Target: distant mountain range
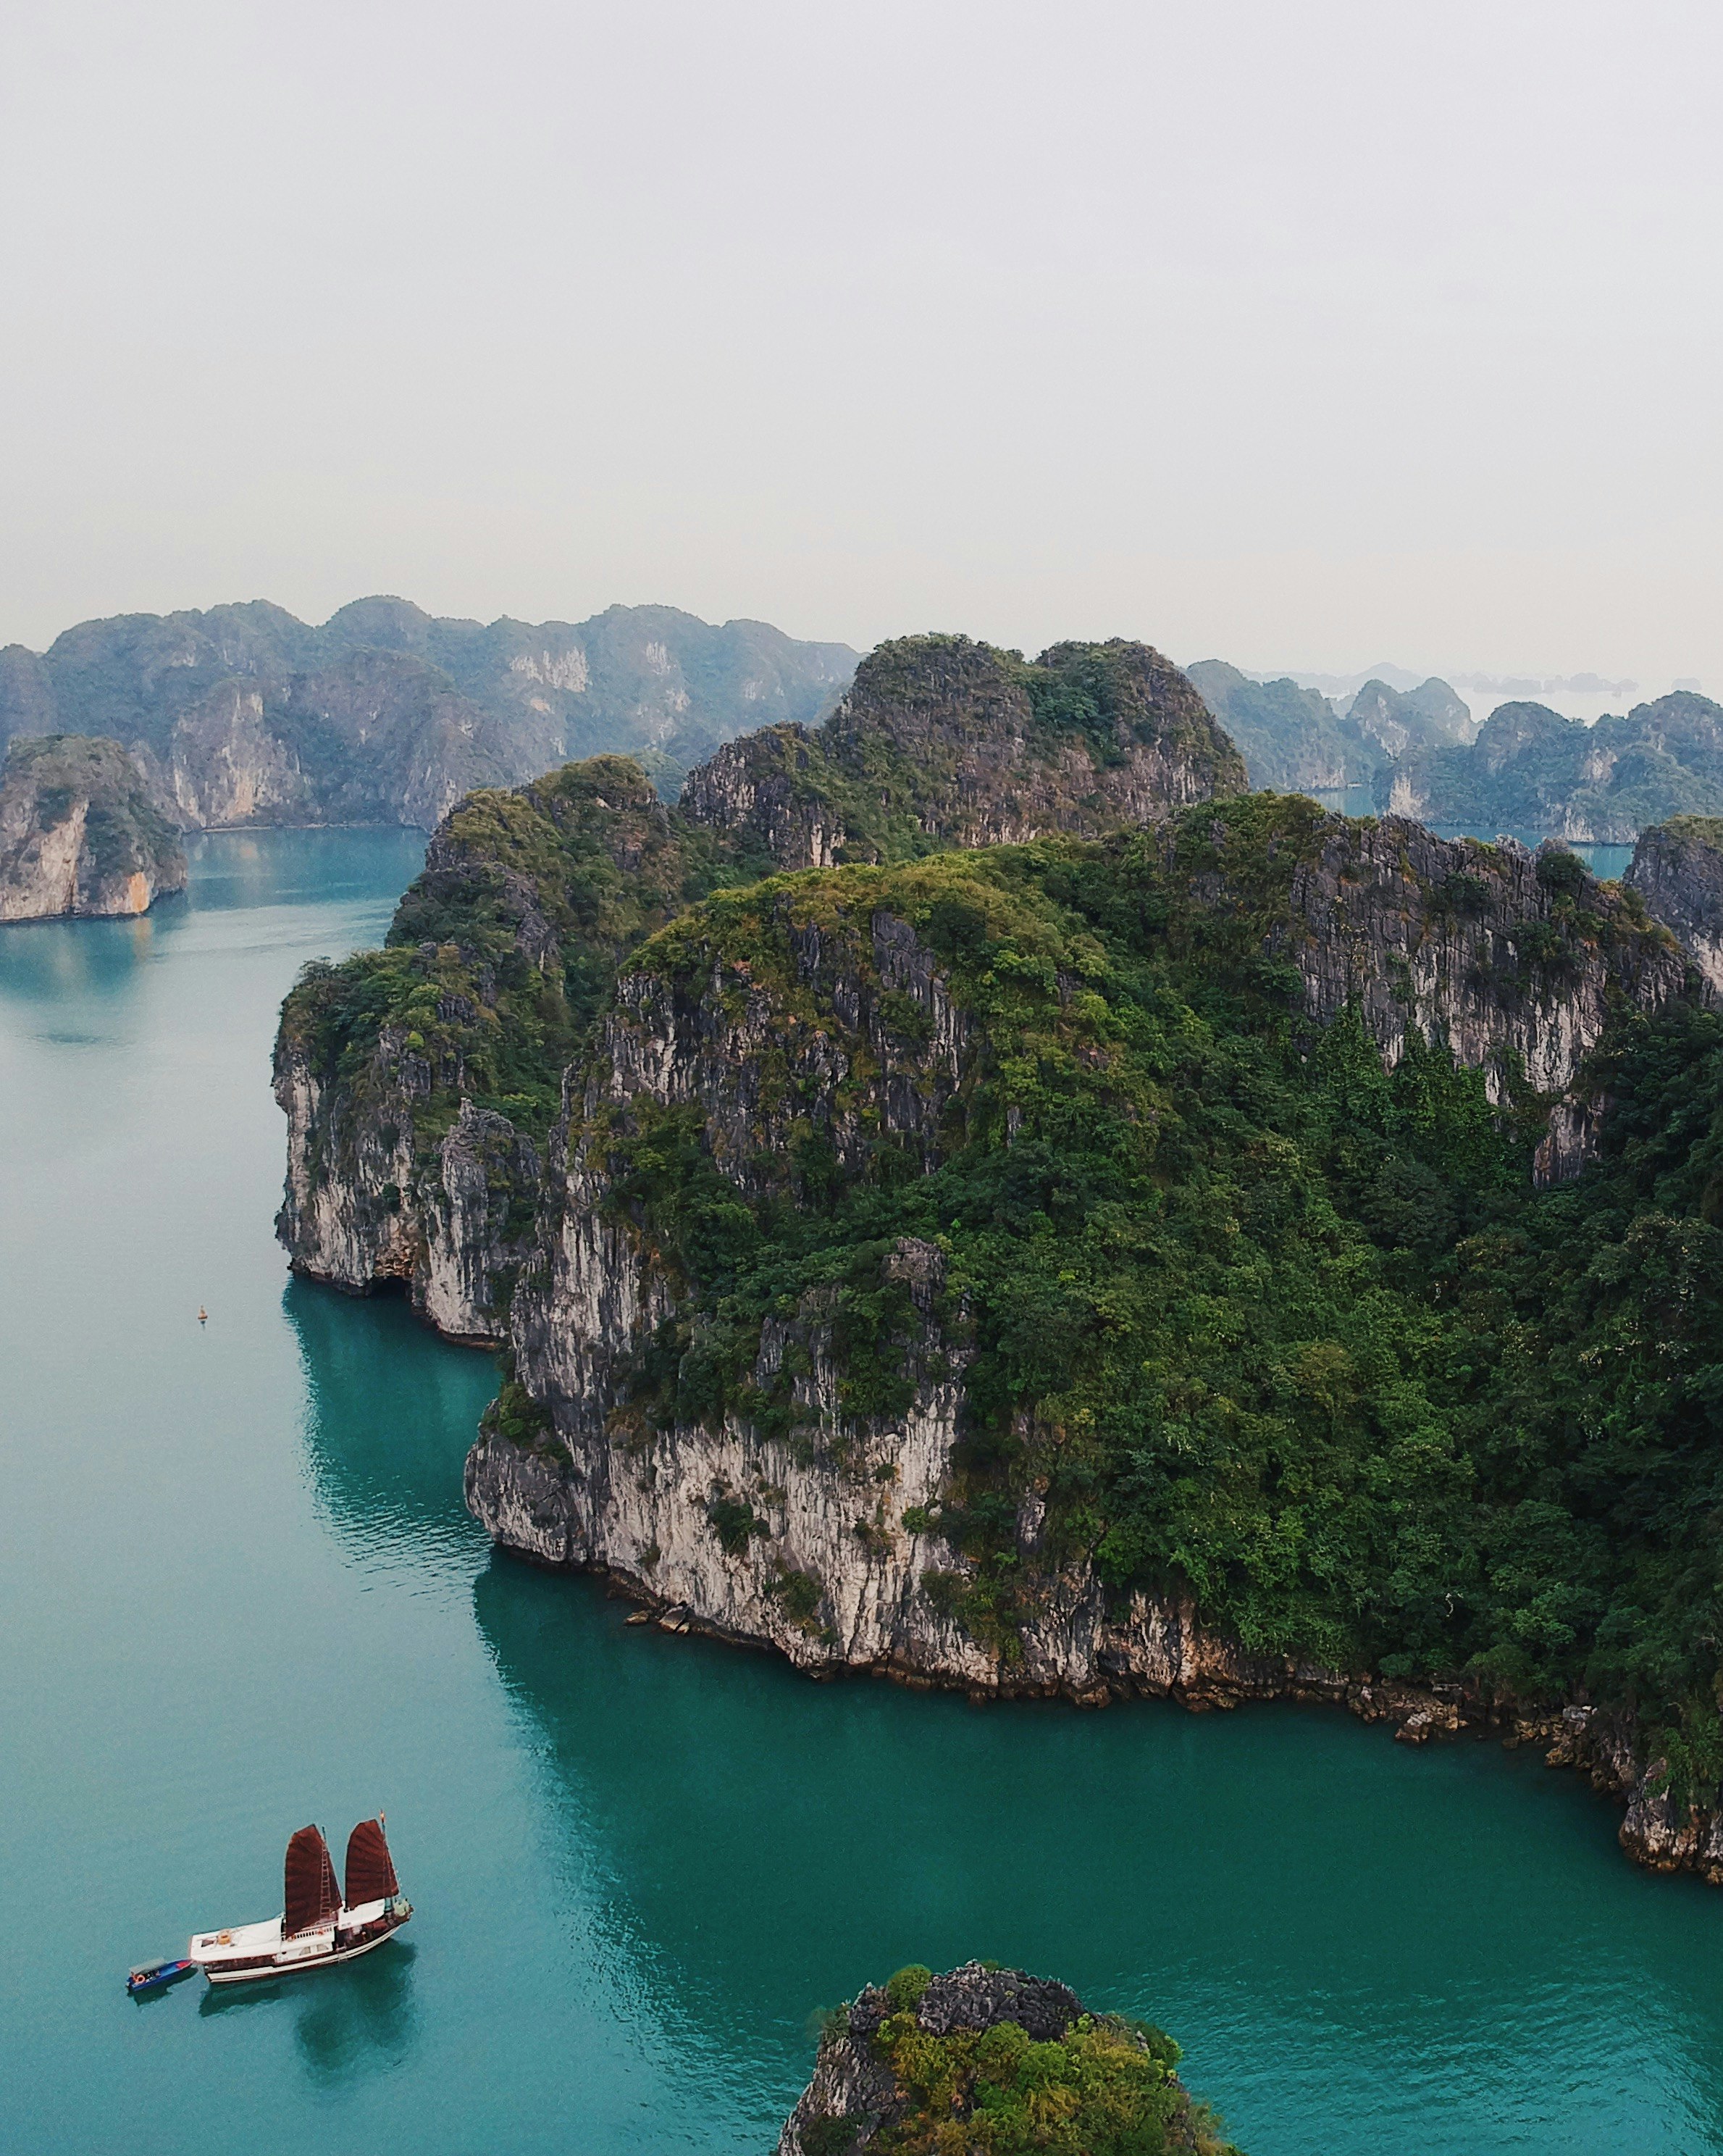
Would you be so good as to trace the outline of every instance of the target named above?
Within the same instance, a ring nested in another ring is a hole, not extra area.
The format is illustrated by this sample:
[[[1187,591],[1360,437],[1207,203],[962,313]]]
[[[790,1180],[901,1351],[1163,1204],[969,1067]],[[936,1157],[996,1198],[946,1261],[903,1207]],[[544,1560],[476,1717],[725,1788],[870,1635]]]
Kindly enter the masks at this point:
[[[1449,684],[1434,676],[1402,690],[1377,677],[1366,680],[1341,704],[1290,677],[1264,681],[1219,660],[1204,660],[1186,669],[1194,685],[1247,758],[1253,787],[1279,791],[1323,791],[1373,783],[1379,771],[1419,749],[1469,742],[1474,731],[1468,706]]]
[[[398,598],[371,598],[346,605],[317,628],[266,602],[94,620],[69,629],[40,655],[17,644],[0,649],[0,746],[13,737],[70,734],[117,738],[132,753],[159,808],[184,827],[377,822],[434,826],[458,798],[477,786],[519,783],[571,759],[611,750],[631,754],[672,798],[688,767],[735,734],[779,721],[815,722],[834,704],[853,675],[859,655],[844,644],[798,642],[766,624],[738,619],[715,627],[671,607],[616,607],[580,624],[436,619]]]
[[[67,630],[42,654],[14,644],[0,650],[0,742],[59,734],[116,739],[130,754],[157,810],[182,828],[393,822],[430,828],[474,788],[520,784],[570,761],[607,752],[633,756],[666,800],[676,798],[688,771],[741,735],[761,737],[732,774],[775,799],[779,780],[753,766],[794,746],[792,761],[826,754],[782,730],[816,726],[833,711],[855,675],[859,654],[843,644],[802,642],[756,620],[713,625],[671,607],[615,607],[579,624],[436,618],[398,598],[356,600],[315,627],[266,602],[93,620]],[[1267,680],[1216,659],[1184,670],[1202,701],[1244,755],[1253,788],[1305,793],[1366,788],[1378,808],[1474,829],[1531,829],[1576,840],[1632,840],[1640,829],[1677,814],[1723,814],[1723,708],[1689,687],[1588,726],[1532,701],[1508,701],[1479,729],[1454,685],[1384,665],[1369,677],[1292,675]],[[866,783],[833,767],[819,783],[848,829],[867,824]],[[1587,696],[1632,686],[1575,675],[1565,688]]]
[[[1479,727],[1454,687],[1436,676],[1416,683],[1398,670],[1399,687],[1377,675],[1338,701],[1293,675],[1265,681],[1218,660],[1205,660],[1187,668],[1192,683],[1247,758],[1253,788],[1317,793],[1365,786],[1379,809],[1474,830],[1529,829],[1577,842],[1631,843],[1643,829],[1674,816],[1723,814],[1723,706],[1688,688],[1587,724],[1532,701],[1504,702]],[[1577,695],[1633,686],[1575,675],[1567,685]],[[1465,677],[1475,690],[1483,677]]]
[[[1618,716],[1604,716],[1589,726],[1532,701],[1508,702],[1494,711],[1469,746],[1424,745],[1375,775],[1372,789],[1378,807],[1438,824],[1531,829],[1568,840],[1628,844],[1647,828],[1677,816],[1723,814],[1723,706],[1694,691],[1677,690]]]

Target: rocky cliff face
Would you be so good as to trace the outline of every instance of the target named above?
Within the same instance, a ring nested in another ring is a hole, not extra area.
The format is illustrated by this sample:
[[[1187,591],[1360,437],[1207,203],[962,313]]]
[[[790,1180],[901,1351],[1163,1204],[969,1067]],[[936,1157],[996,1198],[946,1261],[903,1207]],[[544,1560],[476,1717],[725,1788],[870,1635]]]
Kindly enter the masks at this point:
[[[625,968],[590,1057],[575,1068],[550,1154],[538,1242],[512,1298],[515,1372],[466,1466],[468,1504],[500,1543],[545,1563],[599,1568],[649,1604],[662,1626],[772,1645],[808,1672],[863,1668],[977,1695],[1057,1694],[1085,1704],[1142,1694],[1207,1705],[1279,1696],[1341,1702],[1418,1743],[1494,1717],[1476,1683],[1419,1688],[1320,1655],[1248,1650],[1183,1587],[1120,1581],[1090,1506],[1100,1458],[1083,1435],[1137,1366],[989,1427],[977,1417],[1003,1381],[997,1312],[988,1317],[965,1207],[1033,1224],[1064,1202],[1047,1186],[1046,1116],[1092,1127],[1125,1101],[1139,1131],[1177,1124],[1179,1097],[1134,1092],[1082,933],[1035,947],[1023,897],[1053,886],[1169,952],[1190,979],[1285,997],[1316,1040],[1356,1028],[1381,1068],[1417,1064],[1443,1039],[1500,1099],[1561,1096],[1614,1015],[1659,1013],[1679,996],[1685,968],[1669,938],[1565,855],[1439,842],[1416,827],[1353,825],[1297,803],[1232,804],[1100,849],[947,856],[892,871],[844,868],[715,897],[653,938]],[[1620,1718],[1582,1712],[1521,1729],[1628,1803],[1623,1844],[1644,1862],[1719,1871],[1716,1814],[1668,1790]],[[1133,1296],[1133,1235],[1160,1235],[1154,1199],[1131,1230],[1120,1165],[1095,1305],[1030,1323],[1015,1353],[1040,1356],[1045,1333],[1119,1324]],[[895,1192],[972,1191],[931,1201],[930,1232],[882,1235]],[[1213,1183],[1192,1231],[1230,1209],[1233,1224],[1266,1201]],[[1061,1058],[1096,1090],[1054,1108],[1044,1080]],[[1171,1294],[1197,1292],[1196,1243],[1166,1257]],[[1071,1280],[1076,1246],[1049,1242],[1041,1275]],[[818,1219],[842,1192],[855,1212],[821,1243]],[[1168,1321],[1197,1330],[1213,1321],[1176,1301]],[[1178,1378],[1181,1402],[1215,1382]],[[1168,1440],[1175,1464],[1197,1438]]]
[[[600,759],[515,793],[478,794],[444,827],[384,951],[308,978],[285,1010],[277,1075],[294,1135],[285,1233],[302,1268],[356,1287],[399,1278],[445,1331],[508,1342],[513,1368],[466,1466],[468,1504],[501,1544],[544,1562],[603,1568],[669,1626],[772,1645],[812,1673],[861,1668],[988,1695],[1340,1697],[1415,1741],[1490,1713],[1490,1680],[1388,1685],[1366,1667],[1532,1671],[1510,1627],[1547,1544],[1549,1501],[1567,1455],[1537,1460],[1539,1403],[1564,1372],[1608,1369],[1620,1414],[1674,1393],[1638,1373],[1645,1312],[1611,1313],[1608,1283],[1649,1281],[1681,1358],[1704,1362],[1710,1244],[1703,1219],[1617,1223],[1579,1284],[1537,1267],[1566,1229],[1524,1214],[1533,1125],[1546,1120],[1541,1179],[1577,1173],[1625,1115],[1645,1150],[1647,1091],[1609,1078],[1605,1035],[1665,1042],[1656,1079],[1699,1053],[1683,956],[1632,892],[1597,885],[1572,855],[1441,841],[1408,823],[1349,823],[1298,799],[1259,796],[1189,808],[1108,838],[952,852],[915,816],[874,825],[880,860],[749,880],[809,832],[748,808],[719,829],[657,803],[637,769]],[[1710,1863],[1711,1813],[1599,1749],[1646,1861]],[[848,851],[865,795],[782,793],[784,815],[834,805]],[[1597,1337],[1541,1332],[1549,1309],[1601,1310]],[[1548,1594],[1597,1557],[1577,1523]],[[1561,1395],[1555,1447],[1598,1419]],[[1614,1458],[1581,1464],[1590,1523]]]
[[[505,1117],[462,1099],[450,1127],[423,1135],[418,1118],[434,1092],[433,1065],[409,1048],[400,1029],[387,1027],[376,1042],[362,1093],[357,1095],[319,1075],[305,1043],[290,1039],[278,1046],[274,1091],[289,1123],[289,1179],[277,1229],[297,1272],[360,1295],[388,1285],[405,1289],[415,1309],[448,1337],[469,1345],[498,1345],[506,1337],[508,1296],[526,1253],[541,1162],[535,1143]]]
[[[782,727],[733,742],[689,776],[680,804],[690,817],[716,829],[746,834],[785,868],[907,858],[942,847],[966,848],[1150,823],[1193,801],[1244,790],[1244,762],[1184,675],[1147,646],[1126,643],[1055,645],[1033,665],[963,637],[920,637],[882,645],[861,664],[851,689],[819,732]]]
[[[1285,679],[1259,682],[1223,661],[1199,661],[1185,670],[1193,685],[1246,758],[1251,787],[1285,791],[1326,791],[1368,781],[1377,765],[1358,732],[1342,719],[1326,696]]]
[[[1399,760],[1417,751],[1442,742],[1469,744],[1475,734],[1469,708],[1446,681],[1431,676],[1413,689],[1397,691],[1379,680],[1367,681],[1354,695],[1346,706],[1346,723],[1390,760]]]
[[[1033,668],[957,638],[885,647],[829,725],[816,736],[797,726],[771,727],[694,773],[676,808],[664,808],[633,763],[593,758],[510,794],[479,793],[439,829],[390,936],[402,954],[387,983],[357,958],[338,977],[356,994],[368,1055],[362,1060],[345,1018],[316,1019],[312,1003],[336,1010],[346,992],[332,976],[289,1007],[277,1062],[277,1095],[290,1119],[290,1185],[277,1227],[301,1271],[353,1289],[406,1280],[418,1306],[459,1337],[493,1337],[521,1255],[518,1235],[496,1241],[496,1219],[521,1219],[535,1194],[520,1163],[536,1158],[550,1116],[525,1122],[514,1098],[526,1065],[541,1105],[627,950],[712,883],[859,851],[891,859],[1023,830],[1146,820],[1243,773],[1237,757],[1177,671],[1141,646],[1062,647]],[[444,1137],[463,1100],[509,1123],[526,1152],[492,1129],[485,1157],[505,1164],[489,1204],[479,1202],[467,1138]],[[447,777],[446,757],[403,778],[400,798],[430,806],[413,788]],[[526,653],[537,673],[577,680],[571,658]],[[315,742],[299,740],[295,770],[320,766]],[[259,702],[253,692],[223,691],[236,706]],[[547,1030],[540,1006],[547,994],[556,1009]],[[367,617],[354,633],[382,633]]]
[[[1397,691],[1378,680],[1367,681],[1340,707],[1316,690],[1286,679],[1259,681],[1218,660],[1204,660],[1187,669],[1192,683],[1248,759],[1252,786],[1285,791],[1321,791],[1371,783],[1423,750],[1471,741],[1474,732],[1468,707],[1448,683],[1433,676],[1413,689]]]
[[[1043,2141],[1052,2094],[1063,2148],[1122,2147],[1170,2156],[1237,2156],[1221,2139],[1219,2121],[1187,2095],[1175,2071],[1180,2050],[1157,2028],[1092,2012],[1064,1984],[975,1961],[939,1976],[920,1966],[899,1971],[885,1985],[865,1987],[854,2001],[828,2017],[812,2079],[782,2132],[777,2156],[856,2156],[870,2148],[940,2146],[971,2117],[987,2117],[996,2134],[1019,2124]]]
[[[1501,1101],[1511,1071],[1542,1095],[1565,1094],[1583,1057],[1601,1037],[1613,1009],[1624,1004],[1649,1013],[1681,993],[1685,968],[1673,943],[1601,887],[1567,850],[1438,839],[1422,824],[1392,815],[1373,824],[1329,819],[1315,857],[1300,863],[1292,879],[1289,920],[1270,942],[1300,973],[1303,1008],[1325,1024],[1355,1004],[1390,1066],[1400,1060],[1410,1026],[1429,1040],[1445,1039],[1459,1062],[1485,1070],[1491,1100]],[[1563,907],[1597,921],[1597,936],[1561,936]]]
[[[0,921],[33,920],[58,916],[121,916],[144,913],[161,893],[185,888],[187,862],[177,834],[154,809],[140,776],[118,742],[70,736],[13,740],[0,783]]]
[[[689,763],[745,726],[818,718],[849,679],[855,657],[843,646],[799,644],[764,624],[737,621],[716,629],[669,608],[615,608],[581,624],[438,620],[397,599],[368,599],[343,608],[319,629],[264,603],[162,616],[131,616],[79,624],[40,655],[13,645],[0,652],[0,737],[65,729],[115,737],[131,751],[163,813],[185,827],[367,822],[434,824],[470,789],[526,780],[572,757],[624,747],[644,756],[672,792]]]
[[[754,1209],[820,1203],[818,1188],[927,1174],[990,1128],[1010,1147],[1014,1111],[987,1100],[1001,1047],[928,935],[966,937],[945,862],[897,874],[847,870],[711,903],[649,944],[625,971],[592,1059],[577,1071],[551,1158],[543,1245],[515,1296],[512,1337],[520,1379],[542,1416],[524,1442],[493,1424],[468,1462],[468,1502],[500,1542],[548,1563],[602,1566],[689,1624],[774,1645],[803,1668],[882,1667],[916,1681],[1093,1699],[1119,1687],[1200,1698],[1207,1688],[1271,1691],[1320,1678],[1278,1658],[1254,1666],[1199,1632],[1186,1599],[1110,1592],[1090,1555],[1045,1545],[1041,1494],[1023,1491],[1010,1532],[1022,1589],[1011,1647],[961,1614],[975,1582],[940,1508],[962,1472],[962,1397],[972,1342],[938,1241],[901,1236],[848,1278],[850,1296],[888,1304],[903,1381],[895,1413],[857,1414],[838,1348],[844,1318],[828,1285],[777,1295],[720,1411],[708,1392],[689,1414],[661,1391],[662,1369],[699,1348],[688,1266],[650,1197],[665,1132],[698,1153],[717,1211],[726,1188]],[[1529,855],[1437,840],[1417,827],[1359,825],[1290,803],[1283,857],[1224,817],[1187,816],[1175,835],[1135,842],[1155,891],[1178,901],[1169,941],[1234,922],[1318,1026],[1353,1013],[1392,1065],[1416,1029],[1497,1079],[1521,1068],[1546,1095],[1562,1091],[1614,1006],[1654,1010],[1681,987],[1680,957],[1564,858],[1556,881]],[[1559,912],[1577,894],[1610,928],[1591,944]],[[1054,964],[1046,979],[1067,1012],[1082,1009],[1082,981]],[[1111,1052],[1087,1034],[1068,1051],[1103,1070]],[[965,885],[963,902],[981,911],[986,886]]]
[[[512,793],[478,793],[442,824],[428,849],[425,869],[401,902],[386,951],[310,971],[285,1005],[275,1054],[275,1092],[289,1123],[287,1194],[276,1227],[297,1271],[356,1293],[403,1285],[422,1314],[452,1338],[500,1342],[514,1279],[528,1250],[545,1135],[561,1101],[561,1078],[623,955],[725,870],[725,855],[661,803],[636,765],[600,757]]]
[[[650,1430],[633,1402],[645,1354],[685,1300],[676,1258],[619,1203],[618,1129],[681,1116],[717,1173],[754,1202],[795,1194],[797,1149],[818,1145],[825,1173],[841,1183],[864,1177],[882,1144],[917,1176],[931,1172],[956,1141],[992,1051],[939,959],[874,877],[841,871],[773,900],[767,938],[789,963],[776,978],[726,942],[724,919],[687,921],[626,971],[554,1156],[556,1235],[517,1299],[514,1340],[522,1379],[553,1419],[547,1443],[525,1450],[492,1433],[469,1465],[469,1502],[500,1540],[551,1562],[601,1564],[725,1634],[770,1640],[803,1666],[881,1665],[952,1684],[1090,1695],[1117,1676],[1172,1690],[1192,1684],[1191,1635],[1156,1602],[1111,1600],[1085,1563],[1048,1572],[1012,1665],[941,1614],[924,1582],[958,1563],[926,1523],[952,1475],[965,1347],[940,1327],[944,1260],[934,1244],[903,1240],[880,1260],[879,1288],[898,1287],[911,1392],[890,1425],[846,1417],[820,1291],[762,1326],[747,1394],[783,1401],[789,1429],[767,1435],[756,1415]],[[1320,1024],[1354,1010],[1392,1065],[1414,1027],[1501,1083],[1517,1065],[1545,1095],[1561,1093],[1617,1001],[1651,1010],[1680,989],[1683,967],[1666,940],[1623,919],[1610,949],[1562,937],[1554,916],[1560,898],[1530,855],[1438,840],[1416,825],[1360,825],[1311,812],[1262,949],[1295,971],[1298,1003]],[[1222,819],[1205,831],[1198,819],[1165,847],[1164,871],[1201,920],[1246,912],[1261,856]],[[1561,874],[1608,918],[1613,904],[1567,855]],[[727,1540],[712,1524],[722,1507],[742,1507],[754,1524]],[[1036,1551],[1033,1502],[1017,1530],[1026,1558]]]
[[[1649,912],[1670,929],[1714,997],[1723,997],[1723,819],[1682,816],[1641,833],[1625,881],[1642,896]]]

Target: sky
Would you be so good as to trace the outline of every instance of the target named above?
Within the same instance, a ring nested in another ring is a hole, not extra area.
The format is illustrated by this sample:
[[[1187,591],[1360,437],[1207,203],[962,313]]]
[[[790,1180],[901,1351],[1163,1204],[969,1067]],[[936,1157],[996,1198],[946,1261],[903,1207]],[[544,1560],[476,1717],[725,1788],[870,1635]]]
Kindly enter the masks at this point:
[[[1057,637],[1122,634],[1255,669],[1407,667],[1723,683],[1723,8],[1586,0],[1041,2],[484,0],[12,0],[0,18],[0,639],[41,646],[77,619],[266,596],[314,620],[357,594],[393,591],[438,613],[578,619],[611,603],[662,602],[854,644],[938,627],[1033,650]]]

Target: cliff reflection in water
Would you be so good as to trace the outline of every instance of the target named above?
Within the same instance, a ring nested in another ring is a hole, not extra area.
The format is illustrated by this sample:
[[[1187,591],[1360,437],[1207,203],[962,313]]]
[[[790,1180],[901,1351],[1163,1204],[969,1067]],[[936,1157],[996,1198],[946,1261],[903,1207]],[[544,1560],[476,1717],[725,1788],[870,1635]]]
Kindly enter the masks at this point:
[[[284,1296],[305,1373],[305,1447],[323,1518],[356,1568],[470,1607],[518,1730],[532,1825],[487,1837],[449,1775],[451,1813],[426,1840],[423,1976],[446,1987],[475,1954],[496,1973],[533,1965],[564,2008],[624,2026],[669,2117],[708,2118],[714,2090],[765,2135],[807,2076],[807,2014],[912,1958],[945,1967],[976,1955],[1058,1974],[1100,2005],[1146,2013],[1175,2030],[1190,2055],[1192,2082],[1227,2110],[1244,2146],[1260,2127],[1283,2148],[1631,2146],[1640,2099],[1624,2093],[1618,2061],[1644,2056],[1685,2116],[1723,2116],[1707,2045],[1720,2001],[1694,1995],[1715,1911],[1704,1890],[1638,1875],[1614,1847],[1615,1815],[1577,1779],[1477,1743],[1413,1752],[1337,1713],[1280,1706],[1199,1717],[1147,1702],[1095,1714],[1027,1702],[987,1708],[856,1677],[816,1685],[773,1657],[634,1626],[598,1583],[490,1555],[461,1503],[460,1464],[496,1374],[490,1358],[435,1341],[397,1300],[356,1301],[295,1281]],[[382,1956],[377,1993],[293,2006],[307,2071],[339,2080],[346,2061],[412,2041],[413,1969]],[[443,1806],[438,1758],[453,1761],[490,1718],[454,1681],[403,1661],[396,1678],[425,1728],[411,1802],[423,1818]],[[1532,2137],[1502,2139],[1505,2115]]]
[[[943,1968],[974,1956],[1058,1974],[1099,2005],[1148,2015],[1175,2031],[1192,2057],[1192,2082],[1222,2107],[1247,2146],[1253,2118],[1413,2133],[1433,2089],[1471,2091],[1442,2147],[1493,2146],[1505,2100],[1541,2126],[1618,2116],[1613,2065],[1628,2028],[1700,2082],[1703,2026],[1676,1980],[1648,1992],[1639,1938],[1649,1892],[1682,1892],[1636,1874],[1613,1845],[1613,1820],[1582,1785],[1481,1744],[1413,1752],[1334,1712],[1278,1706],[1199,1717],[1148,1702],[1097,1714],[1023,1702],[985,1707],[857,1678],[815,1684],[772,1657],[629,1626],[599,1585],[495,1557],[474,1584],[474,1614],[501,1676],[531,1728],[564,1836],[604,1877],[658,1994],[677,2003],[715,2051],[751,2045],[757,2069],[792,2092],[806,2073],[805,2015],[911,1959]]]
[[[473,1349],[453,1347],[431,1335],[398,1296],[356,1298],[294,1278],[284,1291],[283,1307],[296,1337],[305,1375],[306,1408],[303,1436],[322,1510],[333,1532],[356,1553],[421,1568],[454,1560],[469,1570],[485,1540],[462,1502],[461,1469],[480,1415],[497,1388],[495,1358]]]
[[[152,957],[166,955],[168,942],[187,918],[184,899],[161,901],[161,911],[120,920],[85,921],[51,920],[0,924],[0,1001],[20,1006],[28,1023],[47,1020],[46,1038],[77,1045],[107,1040],[131,1029],[144,968]]]

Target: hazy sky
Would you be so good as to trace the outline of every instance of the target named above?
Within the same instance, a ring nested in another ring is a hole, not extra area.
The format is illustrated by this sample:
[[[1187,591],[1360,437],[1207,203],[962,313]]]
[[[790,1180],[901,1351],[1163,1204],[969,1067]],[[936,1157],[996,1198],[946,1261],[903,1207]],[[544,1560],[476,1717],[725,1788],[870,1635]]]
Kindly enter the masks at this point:
[[[1033,648],[1059,635],[1124,634],[1249,665],[1488,668],[1723,680],[1723,8],[1695,5],[1287,0],[1020,5],[411,0],[10,0],[0,18],[0,637],[40,644],[79,617],[266,595],[314,619],[355,594],[392,590],[438,612],[578,618],[612,601],[661,600],[854,642],[939,626]]]

